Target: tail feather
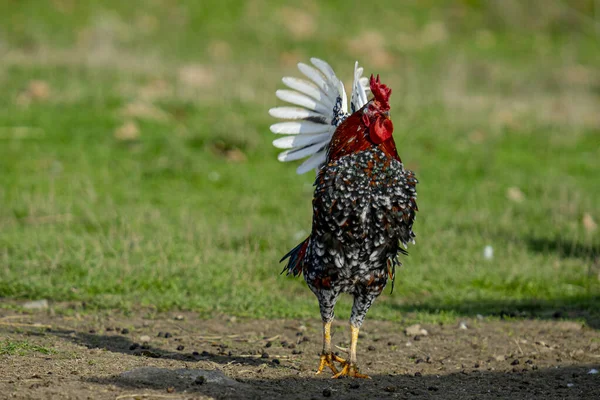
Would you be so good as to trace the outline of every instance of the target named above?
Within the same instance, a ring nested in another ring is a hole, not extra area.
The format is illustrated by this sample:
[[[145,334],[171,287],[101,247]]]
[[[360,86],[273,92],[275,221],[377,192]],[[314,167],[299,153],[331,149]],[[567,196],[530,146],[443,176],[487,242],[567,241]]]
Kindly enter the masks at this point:
[[[285,255],[280,261],[281,262],[287,259],[289,260],[286,265],[281,272],[282,274],[287,271],[286,275],[292,274],[294,276],[298,276],[302,273],[304,257],[308,246],[310,237],[308,237]]]

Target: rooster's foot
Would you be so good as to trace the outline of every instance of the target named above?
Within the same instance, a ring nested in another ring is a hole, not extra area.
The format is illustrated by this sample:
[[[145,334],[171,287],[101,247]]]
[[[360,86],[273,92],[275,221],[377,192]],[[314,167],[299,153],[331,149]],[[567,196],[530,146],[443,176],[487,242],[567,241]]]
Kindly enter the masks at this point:
[[[345,363],[346,361],[332,353],[328,353],[330,354],[321,354],[320,358],[320,362],[317,373],[315,374],[320,374],[326,366],[330,368],[333,372],[334,374],[338,374],[338,371],[333,362],[335,361],[341,363]]]
[[[343,362],[342,364],[343,366],[341,371],[337,373],[331,378],[336,379],[337,379],[344,376],[350,376],[355,378],[370,379],[371,379],[370,376],[363,374],[359,373],[358,368],[355,364],[352,364],[347,362]]]

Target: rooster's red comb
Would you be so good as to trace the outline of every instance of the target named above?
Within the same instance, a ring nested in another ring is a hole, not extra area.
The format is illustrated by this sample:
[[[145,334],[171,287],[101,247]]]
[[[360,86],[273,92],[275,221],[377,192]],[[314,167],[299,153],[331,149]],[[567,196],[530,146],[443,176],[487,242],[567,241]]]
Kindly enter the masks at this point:
[[[370,89],[373,94],[376,101],[380,103],[381,107],[386,110],[389,110],[389,98],[391,94],[391,89],[386,86],[387,85],[380,83],[379,73],[375,79],[373,73],[370,78]]]

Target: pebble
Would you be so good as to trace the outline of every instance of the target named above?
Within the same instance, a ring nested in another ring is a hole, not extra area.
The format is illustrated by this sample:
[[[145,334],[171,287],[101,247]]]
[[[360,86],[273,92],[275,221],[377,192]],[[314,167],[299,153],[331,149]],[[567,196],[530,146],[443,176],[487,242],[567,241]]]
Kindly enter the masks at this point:
[[[201,375],[197,377],[194,382],[197,385],[202,385],[204,384],[206,380],[204,376],[202,375]]]
[[[272,342],[267,342],[265,345],[266,348],[270,348],[272,346]]]
[[[368,351],[376,351],[376,350],[375,346],[371,345],[368,346]]]
[[[428,335],[428,331],[422,328],[420,324],[416,324],[410,326],[405,329],[405,334],[408,336],[414,336],[418,335],[422,336],[426,336]]]
[[[349,384],[349,388],[352,389],[356,389],[360,388],[360,384],[356,382],[353,382]]]
[[[261,355],[261,359],[262,358],[264,359],[269,358],[269,354],[265,352],[264,351]]]
[[[517,359],[516,359],[512,361],[511,364],[511,365],[516,366],[514,365],[519,365],[520,361]]]
[[[124,335],[129,334],[129,329],[125,328],[124,327],[121,331],[121,335],[122,334]]]
[[[164,334],[164,338],[171,338],[172,336],[172,334],[168,332],[165,332]]]
[[[468,327],[465,321],[461,321],[459,325],[459,329],[464,330],[468,329]]]
[[[140,336],[139,340],[142,342],[150,342],[151,339],[150,336],[146,335],[141,335],[143,336]]]
[[[384,391],[391,393],[395,392],[396,390],[397,389],[393,386],[386,386],[384,389]]]
[[[179,321],[184,320],[184,316],[182,315],[176,315],[174,318],[174,319]]]
[[[179,345],[178,347],[177,345],[177,350],[179,351],[183,351],[185,347],[183,345]]]
[[[130,350],[134,350],[140,347],[140,344],[138,343],[135,343],[131,344],[129,348]]]
[[[325,388],[322,393],[324,397],[331,397],[332,393],[331,389],[327,388]]]
[[[422,373],[418,371],[414,373],[414,376],[417,377],[421,377],[422,375]]]
[[[33,310],[37,310],[46,309],[49,307],[49,302],[45,299],[40,299],[42,300],[31,301],[24,303],[22,307],[25,309]]]

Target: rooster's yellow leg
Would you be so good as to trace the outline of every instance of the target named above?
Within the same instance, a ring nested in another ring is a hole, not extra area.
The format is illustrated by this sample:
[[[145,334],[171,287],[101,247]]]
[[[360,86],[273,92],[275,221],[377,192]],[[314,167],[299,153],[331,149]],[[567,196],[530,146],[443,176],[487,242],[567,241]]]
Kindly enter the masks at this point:
[[[335,375],[339,372],[333,363],[335,361],[342,363],[346,361],[332,353],[331,348],[331,321],[323,323],[323,349],[322,353],[320,357],[320,363],[316,374],[320,374],[326,366],[332,370]]]
[[[342,370],[334,375],[332,378],[336,379],[345,376],[351,376],[357,378],[364,378],[369,379],[371,378],[367,375],[359,373],[356,361],[356,353],[358,338],[359,330],[360,328],[350,324],[351,332],[351,338],[350,357],[349,362],[347,361],[342,362]]]

